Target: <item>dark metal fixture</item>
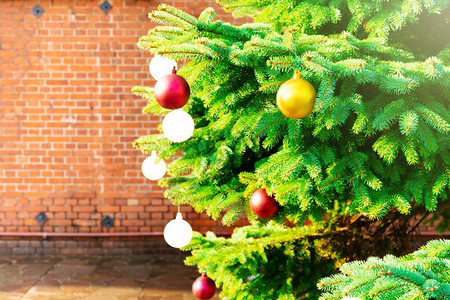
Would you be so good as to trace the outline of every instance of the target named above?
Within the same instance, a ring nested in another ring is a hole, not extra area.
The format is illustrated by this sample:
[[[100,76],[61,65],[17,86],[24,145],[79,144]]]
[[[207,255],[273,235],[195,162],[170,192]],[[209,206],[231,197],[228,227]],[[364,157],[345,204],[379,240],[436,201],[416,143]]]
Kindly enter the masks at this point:
[[[100,5],[100,9],[106,14],[114,7],[107,1],[105,1]]]
[[[36,215],[35,219],[40,225],[44,225],[49,218],[46,216],[45,212],[40,212],[40,213]]]
[[[36,4],[32,9],[31,11],[33,15],[34,15],[38,18],[45,12],[44,8],[38,4]]]
[[[114,219],[110,218],[112,217],[106,216],[101,222],[102,226],[108,229],[114,226]]]

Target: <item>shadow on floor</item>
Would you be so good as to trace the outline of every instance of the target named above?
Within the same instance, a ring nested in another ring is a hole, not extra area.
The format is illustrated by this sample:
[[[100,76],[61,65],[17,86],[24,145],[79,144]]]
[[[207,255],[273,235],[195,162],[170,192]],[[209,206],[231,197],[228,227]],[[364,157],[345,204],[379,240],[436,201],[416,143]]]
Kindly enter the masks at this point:
[[[79,299],[88,300],[128,300],[135,299],[146,300],[169,299],[178,300],[197,299],[192,295],[191,288],[192,283],[199,275],[196,268],[188,267],[183,264],[184,255],[155,255],[88,256],[34,255],[25,256],[21,255],[8,255],[0,257],[0,300],[75,300]],[[217,295],[212,299],[219,299]]]

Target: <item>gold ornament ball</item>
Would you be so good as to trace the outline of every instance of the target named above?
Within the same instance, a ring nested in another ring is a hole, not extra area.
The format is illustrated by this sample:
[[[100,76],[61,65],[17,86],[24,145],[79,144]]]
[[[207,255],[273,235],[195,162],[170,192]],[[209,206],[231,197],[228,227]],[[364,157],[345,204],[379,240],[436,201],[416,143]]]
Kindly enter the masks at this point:
[[[281,112],[286,116],[290,118],[297,119],[303,118],[312,112],[314,108],[316,96],[316,92],[312,84],[305,80],[300,78],[300,74],[296,72],[294,75],[293,79],[288,80],[282,84],[277,93],[276,100],[277,98],[277,104]]]

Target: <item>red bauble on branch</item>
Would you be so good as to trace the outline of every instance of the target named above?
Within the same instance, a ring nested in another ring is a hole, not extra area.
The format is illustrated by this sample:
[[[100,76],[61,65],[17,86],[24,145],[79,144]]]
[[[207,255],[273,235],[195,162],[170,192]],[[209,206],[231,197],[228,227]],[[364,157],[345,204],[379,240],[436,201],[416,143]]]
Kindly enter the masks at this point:
[[[279,206],[273,197],[269,197],[265,189],[258,189],[252,195],[250,203],[252,211],[257,215],[262,218],[270,218],[276,214],[278,210]]]
[[[172,73],[164,76],[158,80],[154,88],[154,94],[157,101],[161,106],[167,109],[178,109],[184,106],[187,102],[189,98],[190,94],[190,89],[189,85],[186,80],[182,77],[176,74],[176,70],[173,69]]]
[[[204,272],[202,275],[195,280],[192,286],[192,291],[195,297],[199,299],[209,299],[213,297],[215,293],[216,287],[214,281],[208,277]]]

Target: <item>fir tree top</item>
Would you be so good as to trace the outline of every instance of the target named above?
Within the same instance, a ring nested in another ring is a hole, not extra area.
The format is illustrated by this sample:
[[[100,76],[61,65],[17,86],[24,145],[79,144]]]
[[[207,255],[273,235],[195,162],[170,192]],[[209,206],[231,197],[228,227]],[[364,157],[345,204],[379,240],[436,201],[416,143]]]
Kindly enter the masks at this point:
[[[192,138],[182,143],[171,143],[162,135],[145,136],[136,140],[134,146],[146,152],[157,150],[164,159],[175,158],[168,168],[170,177],[159,181],[167,189],[165,195],[176,204],[190,204],[199,212],[205,211],[214,219],[221,217],[224,224],[232,224],[244,212],[253,220],[247,199],[257,188],[264,187],[284,207],[277,220],[282,222],[285,217],[299,225],[308,218],[318,220],[337,204],[350,214],[364,213],[373,218],[380,218],[393,208],[407,214],[414,206],[423,206],[430,211],[436,210],[440,198],[445,200],[449,176],[449,119],[448,104],[449,86],[448,47],[423,60],[416,59],[414,53],[398,47],[395,40],[388,39],[389,31],[399,29],[418,20],[420,12],[438,13],[447,7],[448,1],[247,1],[223,1],[224,6],[239,15],[251,13],[258,20],[269,24],[258,23],[235,26],[214,20],[215,12],[209,7],[196,18],[171,6],[163,5],[149,15],[152,20],[163,25],[154,28],[139,40],[139,48],[187,63],[179,72],[191,85],[191,99],[185,109],[194,117],[196,129]],[[301,120],[290,119],[282,115],[275,105],[275,94],[280,84],[291,77],[294,70],[300,70],[303,78],[311,82],[318,92],[314,112]],[[150,100],[144,112],[163,114],[167,113],[154,100],[151,88],[135,87],[134,92]],[[350,19],[344,17],[344,12],[351,13]],[[181,150],[183,157],[175,157]],[[363,28],[366,36],[359,31]]]

